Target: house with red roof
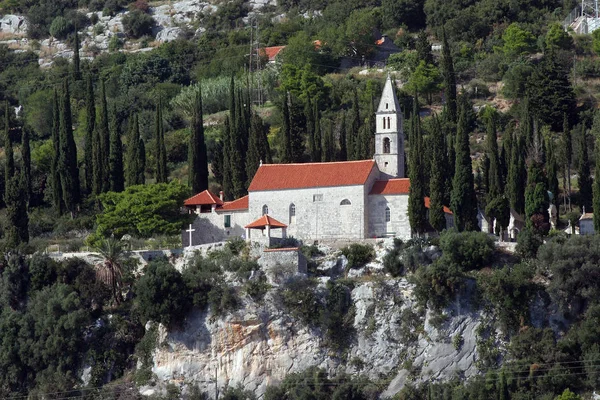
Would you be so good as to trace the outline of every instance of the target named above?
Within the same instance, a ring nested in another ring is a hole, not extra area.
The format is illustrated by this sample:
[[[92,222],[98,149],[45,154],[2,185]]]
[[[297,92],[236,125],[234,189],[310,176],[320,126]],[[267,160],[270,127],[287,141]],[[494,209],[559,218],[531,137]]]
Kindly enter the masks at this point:
[[[409,239],[411,232],[408,216],[408,200],[410,181],[404,175],[404,142],[403,117],[392,81],[388,76],[376,114],[375,151],[373,159],[353,161],[316,163],[280,164],[261,164],[258,169],[248,189],[248,195],[232,202],[226,202],[208,191],[202,192],[187,200],[184,205],[189,211],[199,214],[190,230],[183,232],[184,246],[189,245],[190,234],[194,245],[224,240],[232,236],[240,236],[255,241],[272,243],[270,238],[284,238],[288,235],[304,240],[339,239],[357,239],[392,236]],[[448,228],[453,225],[452,211],[445,207]],[[424,197],[424,204],[429,208],[429,199]]]

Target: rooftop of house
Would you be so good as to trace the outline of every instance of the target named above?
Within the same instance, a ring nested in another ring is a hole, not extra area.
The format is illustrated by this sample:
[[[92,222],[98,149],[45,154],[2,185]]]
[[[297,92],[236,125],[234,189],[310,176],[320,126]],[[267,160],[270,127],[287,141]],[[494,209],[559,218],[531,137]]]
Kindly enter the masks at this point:
[[[205,190],[185,200],[184,205],[187,206],[210,205],[215,205],[219,206],[224,204],[222,200],[217,196],[208,190]]]
[[[263,229],[268,226],[272,228],[287,228],[287,225],[280,222],[266,214],[261,217],[253,222],[245,226],[245,228],[256,229]]]
[[[375,165],[375,160],[362,160],[360,161],[352,161],[316,163],[282,164],[264,164],[259,167],[248,189],[249,192],[322,187],[351,186],[365,184]]]

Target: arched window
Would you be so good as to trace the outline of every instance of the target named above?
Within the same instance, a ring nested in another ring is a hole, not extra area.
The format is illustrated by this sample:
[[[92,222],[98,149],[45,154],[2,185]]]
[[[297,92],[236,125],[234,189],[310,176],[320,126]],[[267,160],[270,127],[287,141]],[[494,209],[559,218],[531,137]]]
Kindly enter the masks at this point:
[[[391,220],[391,212],[389,207],[386,207],[385,212],[385,220],[386,222],[390,222]]]
[[[263,205],[262,210],[262,214],[264,215],[268,214],[269,210],[268,211],[268,207],[267,205]]]
[[[387,117],[387,128],[390,129],[391,129],[391,117]]]
[[[340,203],[341,206],[344,206],[351,205],[351,204],[350,200],[346,199],[343,199]]]
[[[382,119],[383,123],[383,129],[386,129],[386,121],[385,117]]]
[[[391,145],[390,143],[390,139],[386,137],[383,141],[383,153],[385,154],[389,154],[390,152]]]
[[[291,203],[289,207],[289,222],[290,224],[295,223],[296,213],[296,207],[294,203]]]

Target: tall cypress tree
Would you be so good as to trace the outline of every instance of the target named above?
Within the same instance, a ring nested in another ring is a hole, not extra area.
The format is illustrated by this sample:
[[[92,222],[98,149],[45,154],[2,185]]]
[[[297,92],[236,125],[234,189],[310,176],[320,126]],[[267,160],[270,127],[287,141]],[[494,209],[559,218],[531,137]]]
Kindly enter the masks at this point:
[[[490,200],[503,193],[503,188],[501,176],[498,149],[496,125],[496,115],[494,109],[489,109],[486,124],[487,129],[486,140],[486,154],[489,161],[489,167],[487,173],[487,195]]]
[[[335,160],[335,147],[333,135],[333,124],[331,120],[327,120],[325,126],[325,131],[323,136],[322,153],[321,160],[324,162],[330,162]]]
[[[478,230],[477,209],[477,201],[474,186],[474,180],[472,170],[472,164],[470,154],[468,125],[466,118],[467,108],[470,107],[469,101],[463,96],[461,100],[455,148],[456,159],[455,164],[455,170],[452,188],[451,203],[456,228],[460,231]]]
[[[445,189],[445,177],[444,170],[447,166],[446,153],[444,135],[438,119],[434,114],[433,120],[432,145],[432,156],[430,162],[430,197],[429,220],[430,225],[439,233],[446,228],[446,223],[445,214],[443,209],[443,205]]]
[[[314,111],[317,109],[311,105],[310,98],[305,101],[304,113],[306,120],[306,133],[308,145],[308,150],[312,163],[317,161],[316,151],[315,128],[315,120]]]
[[[261,150],[261,137],[264,127],[261,119],[257,114],[253,114],[252,121],[248,149],[246,156],[246,164],[247,186],[249,186],[260,164],[263,160],[263,156]]]
[[[431,45],[428,39],[427,34],[425,30],[421,30],[418,35],[417,40],[415,46],[417,54],[418,61],[424,61],[428,64],[433,64],[434,60],[433,55],[431,51]]]
[[[73,68],[73,76],[74,80],[81,80],[80,63],[80,57],[79,53],[80,49],[80,43],[79,36],[77,31],[77,27],[76,26],[74,37],[74,45]]]
[[[216,140],[213,155],[213,159],[211,165],[211,170],[213,174],[215,180],[222,188],[223,184],[224,162],[224,148],[222,140]]]
[[[410,184],[408,204],[408,213],[411,229],[413,233],[419,236],[426,232],[427,226],[426,208],[424,202],[425,192],[423,174],[424,167],[423,152],[423,141],[420,124],[420,119],[417,107],[418,102],[415,95],[413,111],[411,119],[411,129],[409,141],[411,146],[409,155],[410,159],[409,170]]]
[[[229,117],[226,117],[224,122],[223,129],[223,178],[222,187],[224,194],[226,200],[233,200],[234,191],[233,186],[232,178],[231,159],[231,152],[232,148],[230,134],[231,129],[230,125],[230,121]]]
[[[590,173],[590,169],[587,140],[587,133],[584,125],[582,124],[580,129],[579,136],[580,143],[579,148],[578,180],[579,186],[579,204],[581,208],[585,207],[587,211],[591,210],[592,202],[592,183]]]
[[[22,162],[22,181],[23,189],[25,193],[25,198],[27,206],[29,207],[29,203],[31,200],[32,187],[31,184],[31,159],[30,136],[30,128],[27,126],[23,127],[22,136],[21,150]]]
[[[62,191],[62,197],[67,210],[73,214],[80,200],[79,173],[77,163],[77,148],[73,137],[72,118],[70,102],[70,95],[68,79],[65,79],[63,85],[62,101],[60,103],[61,108],[60,119],[60,131],[59,136],[60,148],[60,152],[58,168],[60,176]]]
[[[280,162],[285,163],[292,163],[291,132],[290,122],[289,99],[289,94],[284,94],[282,104],[282,144],[283,146],[282,153],[280,156]]]
[[[110,190],[109,167],[108,158],[105,156],[109,154],[110,148],[110,135],[107,100],[104,81],[101,79],[100,86],[100,109],[99,120],[96,126],[98,143],[94,151],[98,151],[101,153],[96,153],[95,157],[98,170],[93,173],[101,181],[97,182],[98,185],[99,193]]]
[[[245,186],[246,184],[246,173],[244,161],[242,157],[242,142],[238,132],[233,131],[231,126],[230,129],[230,145],[229,156],[231,175],[231,184],[233,191],[233,197],[238,198],[244,195],[246,190]]]
[[[5,106],[4,115],[5,119],[4,126],[4,141],[6,162],[5,167],[5,179],[9,179],[14,176],[15,172],[14,156],[12,142],[10,136],[10,131],[9,108],[8,101],[5,101]]]
[[[191,137],[189,145],[188,161],[189,165],[189,183],[194,193],[199,193],[208,189],[208,165],[206,144],[204,136],[202,102],[202,95],[200,89],[196,95],[194,108],[192,116]]]
[[[138,163],[137,161],[138,169],[138,176],[137,180],[139,184],[145,184],[146,160],[146,153],[145,146],[143,138],[140,137],[139,141],[138,150]],[[137,122],[137,116],[136,118],[136,128],[139,132],[139,128]]]
[[[62,189],[59,169],[60,147],[60,109],[57,90],[55,88],[53,98],[53,122],[52,129],[53,155],[51,167],[52,184],[53,192],[53,204],[58,214],[62,215],[64,212],[64,203],[62,197]]]
[[[265,126],[263,121],[264,120],[260,119],[259,140],[259,145],[260,153],[264,163],[271,164],[273,163],[270,146],[268,140],[267,133],[269,129],[268,126]]]
[[[321,162],[322,150],[322,140],[321,119],[320,112],[318,108],[317,103],[315,103],[314,110],[314,130],[315,152],[315,158],[312,160],[316,162]]]
[[[442,48],[442,54],[441,67],[445,92],[446,100],[447,120],[453,124],[456,124],[457,120],[457,99],[456,80],[452,58],[450,49],[445,32],[443,29],[442,40],[443,43]]]
[[[595,232],[600,232],[600,138],[596,136],[595,145],[595,178],[593,182],[593,211],[594,213],[593,218],[594,228]],[[595,121],[600,115],[599,111],[596,111],[596,116]]]
[[[547,196],[546,177],[545,177],[540,163],[536,160],[532,160],[529,165],[527,176],[527,185],[525,191],[525,208],[526,222],[528,226],[534,227],[532,217],[535,215],[543,215],[545,220],[546,218],[548,205],[547,200]]]
[[[137,115],[132,113],[129,119],[129,128],[127,136],[126,167],[126,182],[127,186],[139,185],[145,182],[144,176],[145,166],[145,150],[139,146],[143,146],[143,142],[140,136],[138,119]]]
[[[359,105],[357,88],[354,86],[353,93],[352,107],[351,114],[351,118],[350,133],[348,143],[349,144],[348,148],[351,149],[351,157],[349,154],[349,159],[356,160],[360,158],[361,148],[363,143],[360,139],[360,109]]]
[[[509,197],[510,207],[520,214],[524,214],[525,210],[525,196],[526,176],[524,154],[525,140],[522,136],[518,136],[513,141],[511,148],[511,152],[507,182],[507,190]]]
[[[572,155],[573,151],[572,142],[571,131],[569,127],[569,123],[567,114],[565,112],[563,115],[563,134],[564,162],[565,171],[563,175],[563,186],[565,189],[566,195],[564,199],[565,208],[567,205],[567,199],[568,201],[568,207],[570,211],[571,203],[570,199],[571,197],[571,175]]]
[[[112,115],[110,133],[109,169],[110,186],[110,190],[114,192],[122,192],[125,187],[125,183],[123,161],[123,153],[121,137],[119,129],[118,117],[116,109],[113,103],[112,111]]]
[[[339,142],[340,150],[338,160],[340,161],[344,161],[348,160],[347,138],[346,125],[346,115],[345,111],[341,111],[341,117],[339,137]]]
[[[85,187],[86,193],[92,193],[93,183],[93,165],[94,161],[93,144],[93,140],[96,116],[95,101],[91,73],[88,73],[86,77],[86,93],[85,97],[86,111],[86,121],[85,130],[84,145]]]
[[[168,179],[167,164],[166,151],[164,139],[164,133],[162,113],[162,101],[160,98],[156,106],[155,125],[156,151],[156,183],[167,183]]]

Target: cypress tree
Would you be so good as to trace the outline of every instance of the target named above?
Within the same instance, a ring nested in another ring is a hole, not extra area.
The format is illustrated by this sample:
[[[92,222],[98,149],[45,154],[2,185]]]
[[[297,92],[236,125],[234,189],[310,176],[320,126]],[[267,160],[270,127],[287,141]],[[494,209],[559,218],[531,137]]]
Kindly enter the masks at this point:
[[[252,121],[248,149],[246,156],[246,164],[247,186],[249,186],[259,166],[263,160],[263,157],[260,145],[262,132],[264,128],[261,118],[257,114],[253,114]]]
[[[71,107],[70,106],[70,96],[68,79],[64,79],[63,88],[60,118],[60,132],[59,136],[60,148],[59,166],[58,168],[60,176],[62,191],[62,197],[67,210],[73,215],[80,200],[79,173],[77,163],[77,151],[75,142],[73,136]]]
[[[528,169],[527,180],[527,184],[525,192],[525,206],[526,222],[528,226],[533,227],[533,223],[532,216],[539,214],[547,216],[547,210],[548,206],[547,201],[547,197],[546,178],[543,173],[541,166],[537,161],[532,160]]]
[[[5,167],[5,179],[7,180],[14,176],[15,172],[14,156],[12,142],[10,138],[10,129],[9,112],[9,108],[8,101],[5,101],[5,106],[4,115],[5,119],[4,128],[4,141],[6,162]],[[7,184],[6,188],[9,186]]]
[[[121,137],[118,126],[118,118],[116,108],[113,104],[112,110],[112,114],[110,134],[109,166],[110,190],[114,192],[122,192],[125,187],[125,183],[123,161],[123,153]]]
[[[167,165],[166,150],[164,140],[164,132],[162,114],[162,101],[160,98],[156,106],[155,127],[156,149],[156,183],[167,183],[168,179]]]
[[[145,151],[143,142],[140,136],[138,116],[132,113],[129,119],[129,130],[127,136],[126,169],[126,180],[127,186],[139,185],[145,183]]]
[[[496,115],[494,109],[489,109],[486,124],[487,129],[486,140],[486,154],[489,161],[489,167],[487,171],[487,194],[489,199],[492,199],[504,192],[501,177],[498,149],[496,125]]]
[[[571,205],[571,200],[570,202],[572,188],[571,185],[571,175],[572,155],[573,151],[572,142],[571,131],[569,127],[569,123],[567,114],[565,112],[563,115],[563,136],[564,160],[565,173],[563,175],[563,186],[566,190],[566,195],[564,198],[565,208],[567,205],[567,198],[568,200],[568,208],[570,211]]]
[[[25,198],[27,206],[29,207],[29,203],[31,200],[32,187],[31,184],[31,158],[30,137],[29,126],[24,126],[22,133],[21,155],[22,157],[22,181],[23,189],[25,193]]]
[[[268,126],[265,126],[263,121],[264,120],[260,119],[260,124],[261,126],[259,130],[259,145],[260,153],[264,163],[271,164],[273,163],[270,146],[268,140],[267,133],[269,129]]]
[[[137,161],[138,169],[138,179],[137,177],[138,184],[145,184],[146,159],[146,154],[145,145],[143,140],[140,136],[138,148],[138,163]],[[138,122],[136,116],[136,128],[139,132]]]
[[[444,136],[439,121],[434,114],[433,121],[432,155],[430,165],[430,197],[429,220],[430,225],[439,233],[446,228],[446,223],[445,214],[443,208],[443,204],[445,189],[445,177],[444,170],[446,167],[446,154]]]
[[[590,173],[590,168],[587,144],[587,133],[584,125],[582,124],[580,129],[579,140],[580,138],[579,153],[578,175],[579,191],[579,204],[581,208],[585,207],[587,211],[591,210],[592,202],[592,183]]]
[[[85,183],[85,188],[87,194],[92,193],[93,185],[93,164],[94,160],[93,145],[93,140],[96,116],[95,102],[91,74],[88,73],[86,77],[86,93],[85,97],[86,111],[86,120],[84,144]]]
[[[443,29],[442,38],[443,45],[442,48],[442,54],[441,67],[446,98],[447,120],[453,124],[456,124],[457,120],[457,99],[456,80],[452,58],[450,49],[445,32]]]
[[[333,136],[333,124],[331,120],[327,120],[323,137],[322,153],[321,160],[324,162],[330,162],[335,160],[335,148]]]
[[[191,136],[190,138],[188,159],[189,167],[189,183],[194,193],[199,193],[208,189],[208,178],[209,174],[208,169],[207,151],[205,141],[203,124],[202,95],[200,89],[196,95],[194,108],[192,116]]]
[[[74,45],[73,68],[73,79],[77,81],[77,80],[81,80],[80,63],[80,57],[79,53],[80,49],[80,42],[78,33],[76,27],[74,37]]]
[[[426,232],[427,226],[426,208],[424,203],[425,191],[424,186],[423,171],[425,166],[423,160],[423,139],[421,134],[420,119],[417,107],[417,100],[415,95],[413,114],[411,118],[410,149],[409,173],[410,183],[408,205],[408,214],[412,232],[418,236]]]
[[[596,136],[595,145],[595,178],[593,182],[593,211],[594,213],[593,218],[594,228],[595,232],[600,232],[600,138]],[[595,121],[600,114],[597,110]]]
[[[53,117],[52,134],[53,150],[54,150],[52,159],[51,170],[53,193],[53,204],[58,214],[61,215],[64,213],[64,203],[62,199],[62,189],[59,169],[60,147],[60,110],[57,90],[55,88],[53,99]]]
[[[315,152],[315,158],[312,160],[316,162],[321,162],[322,150],[322,140],[321,120],[320,113],[318,109],[316,102],[315,104],[315,109],[313,114],[314,116],[314,130]]]
[[[246,174],[245,172],[244,161],[242,157],[242,147],[241,138],[230,128],[230,157],[231,183],[233,191],[233,198],[239,198],[245,194]]]
[[[420,30],[415,46],[417,54],[418,61],[425,61],[426,64],[433,64],[434,62],[433,54],[431,52],[431,44],[430,44],[425,30]]]
[[[317,109],[312,106],[310,99],[307,99],[305,103],[304,112],[306,120],[306,133],[308,141],[308,151],[310,155],[312,163],[317,161],[316,149],[315,130],[315,120],[314,111]]]
[[[549,142],[547,148],[547,153],[549,154],[549,158],[547,164],[547,184],[548,190],[552,195],[551,203],[558,206],[559,183],[558,180],[558,167],[556,159],[556,151],[552,142]]]
[[[349,158],[353,160],[359,159],[362,150],[361,147],[363,143],[360,139],[360,109],[359,105],[357,88],[354,86],[353,93],[352,110],[350,132],[350,140],[348,141],[353,146],[349,146],[350,149],[352,149],[352,154]]]
[[[20,244],[29,242],[28,225],[29,220],[28,217],[24,186],[21,174],[7,176],[6,184],[5,201],[7,209],[6,213],[8,222],[6,229],[6,240],[5,244],[8,249],[16,249]]]
[[[107,100],[105,89],[105,84],[103,80],[100,81],[100,111],[98,124],[96,125],[98,145],[94,151],[101,151],[95,155],[96,163],[98,170],[93,173],[99,180],[98,185],[99,193],[105,192],[110,190],[110,181],[109,176],[110,174],[108,160],[106,156],[109,154],[110,148],[110,135]]]
[[[283,97],[282,108],[282,143],[283,147],[281,156],[280,157],[280,162],[285,163],[292,163],[291,132],[290,122],[289,99],[289,94],[285,94]]]
[[[514,139],[511,148],[511,153],[507,183],[507,190],[509,197],[510,207],[520,214],[524,214],[525,210],[525,195],[524,191],[526,184],[524,153],[524,139],[522,136]]]
[[[291,162],[297,163],[302,162],[305,154],[304,135],[306,120],[299,100],[296,100],[290,96],[289,101],[289,128],[290,138]]]
[[[223,170],[224,154],[223,156],[224,149],[223,144],[221,140],[217,140],[215,143],[213,158],[211,165],[211,170],[216,181],[222,188],[223,184]]]
[[[467,107],[470,107],[469,101],[463,95],[461,102],[457,131],[455,150],[456,157],[451,199],[452,210],[454,214],[454,222],[459,232],[460,231],[478,230],[477,209],[477,201],[474,186],[474,180],[472,172],[472,164],[470,154],[469,139],[469,135],[466,117]]]
[[[230,121],[229,117],[226,117],[224,122],[223,131],[223,180],[222,187],[224,194],[226,200],[233,200],[234,191],[233,186],[232,178],[231,159],[231,152],[232,148],[230,134],[231,127],[230,126]]]
[[[347,138],[346,125],[346,113],[343,111],[341,111],[341,119],[339,137],[339,144],[340,148],[339,157],[338,156],[339,161],[344,161],[348,160]]]

